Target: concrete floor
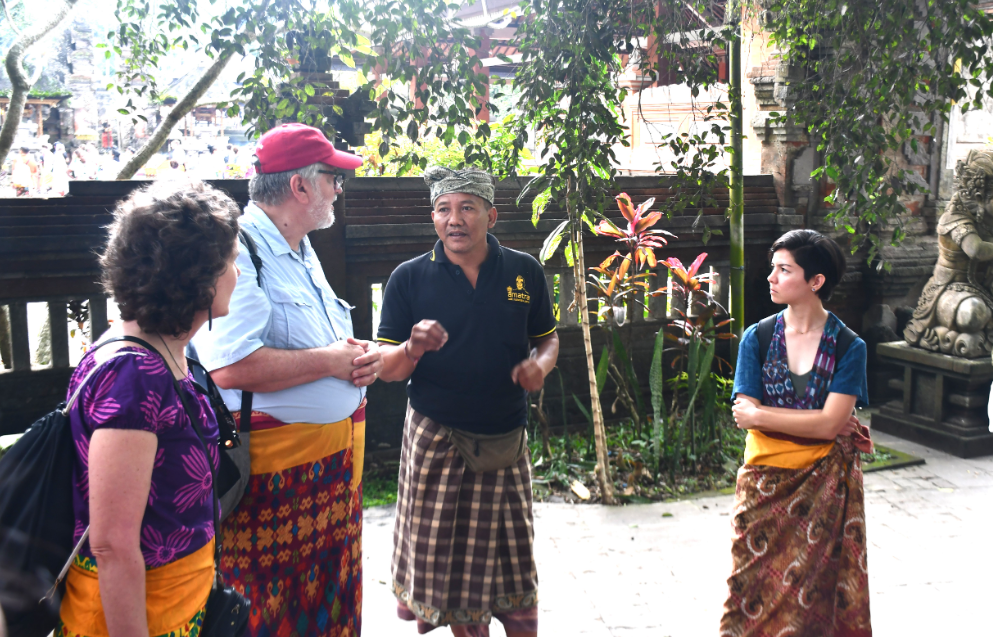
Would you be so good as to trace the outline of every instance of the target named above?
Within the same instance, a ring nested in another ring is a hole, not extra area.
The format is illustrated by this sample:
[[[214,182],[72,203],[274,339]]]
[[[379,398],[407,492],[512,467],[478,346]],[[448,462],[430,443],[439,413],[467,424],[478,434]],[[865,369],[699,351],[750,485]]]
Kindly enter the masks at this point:
[[[600,637],[679,637],[716,636],[730,568],[731,528],[729,518],[732,496],[718,496],[674,503],[607,507],[597,505],[535,504],[536,552],[540,583],[540,632],[545,635],[588,635]],[[865,481],[872,619],[875,637],[993,636],[993,585],[993,527],[993,457],[964,460],[874,431],[876,442],[926,459],[926,465],[867,474]],[[364,574],[363,635],[416,635],[416,627],[396,619],[394,598],[389,591],[393,520],[393,506],[366,510],[363,544]],[[490,628],[492,637],[505,637],[501,625],[495,621]],[[452,634],[446,629],[432,634]]]

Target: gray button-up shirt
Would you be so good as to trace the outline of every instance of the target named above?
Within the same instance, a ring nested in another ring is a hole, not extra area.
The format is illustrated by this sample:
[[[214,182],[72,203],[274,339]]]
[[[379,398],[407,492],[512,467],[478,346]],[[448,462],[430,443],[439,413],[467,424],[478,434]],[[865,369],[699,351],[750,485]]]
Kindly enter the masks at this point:
[[[192,341],[202,364],[210,371],[236,363],[263,346],[279,349],[305,349],[322,347],[354,335],[350,315],[351,306],[336,296],[328,283],[308,238],[302,240],[299,252],[293,251],[273,223],[257,205],[249,203],[240,223],[255,240],[262,263],[262,288],[257,285],[256,272],[246,248],[239,243],[237,262],[241,273],[232,297],[228,316],[214,319],[212,331],[202,327]],[[329,377],[277,392],[254,394],[253,410],[262,411],[283,422],[328,423],[340,421],[350,416],[364,399],[365,388],[357,388],[350,382]],[[241,391],[221,390],[229,410],[236,411],[241,409]]]

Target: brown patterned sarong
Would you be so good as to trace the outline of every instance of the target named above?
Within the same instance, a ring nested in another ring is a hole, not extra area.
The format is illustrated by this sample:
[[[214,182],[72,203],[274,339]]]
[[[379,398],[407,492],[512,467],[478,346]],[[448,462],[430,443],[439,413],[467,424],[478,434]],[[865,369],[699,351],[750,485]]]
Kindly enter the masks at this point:
[[[527,453],[512,467],[483,473],[470,472],[440,426],[408,405],[401,458],[392,568],[393,591],[399,601],[398,617],[417,620],[419,633],[444,625],[488,625],[494,615],[503,622],[524,620],[529,625],[512,627],[537,631],[537,612],[518,612],[537,608],[537,576],[533,553],[533,521],[530,459]]]
[[[736,534],[732,549],[733,571],[728,581],[729,592],[720,626],[720,637],[868,637],[872,634],[870,621],[863,484],[860,456],[850,437],[839,438],[829,454],[804,469],[789,469],[745,464],[738,473],[733,522]]]

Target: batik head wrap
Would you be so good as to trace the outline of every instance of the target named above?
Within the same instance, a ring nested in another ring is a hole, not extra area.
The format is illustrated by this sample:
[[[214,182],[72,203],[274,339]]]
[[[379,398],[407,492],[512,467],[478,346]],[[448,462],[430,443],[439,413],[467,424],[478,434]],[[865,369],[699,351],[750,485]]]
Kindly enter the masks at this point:
[[[492,206],[494,199],[494,188],[492,176],[484,171],[472,168],[454,170],[441,166],[429,166],[424,173],[424,180],[430,187],[431,203],[433,207],[438,197],[451,193],[464,193],[479,196]]]

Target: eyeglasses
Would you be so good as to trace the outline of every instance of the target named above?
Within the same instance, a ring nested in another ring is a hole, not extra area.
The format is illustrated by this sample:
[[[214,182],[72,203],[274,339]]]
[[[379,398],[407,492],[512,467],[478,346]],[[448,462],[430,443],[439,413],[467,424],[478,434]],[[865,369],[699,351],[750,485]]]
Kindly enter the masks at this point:
[[[329,170],[318,169],[317,172],[322,174],[335,175],[335,188],[341,188],[345,180],[345,176],[335,171]]]

